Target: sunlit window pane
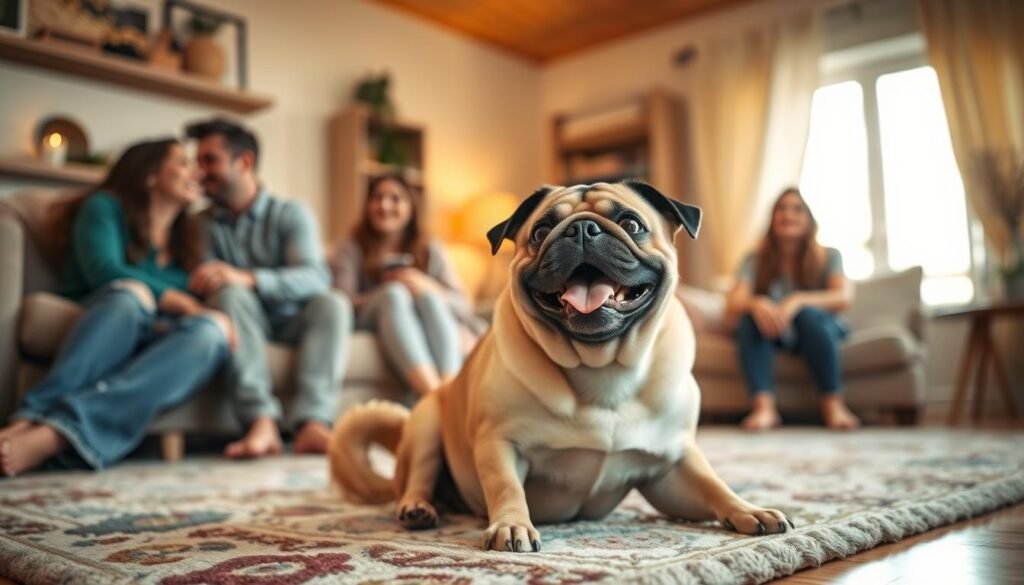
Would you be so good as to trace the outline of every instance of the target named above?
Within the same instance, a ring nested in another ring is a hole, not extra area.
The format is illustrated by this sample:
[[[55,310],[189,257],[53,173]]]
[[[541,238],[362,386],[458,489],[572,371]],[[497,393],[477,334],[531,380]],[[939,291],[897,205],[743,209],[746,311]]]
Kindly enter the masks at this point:
[[[801,189],[819,224],[819,242],[837,248],[842,254],[847,275],[853,278],[863,278],[873,273],[875,265],[867,243],[871,234],[871,213],[869,193],[867,135],[863,111],[863,90],[859,83],[851,81],[818,88],[813,97],[810,129],[800,184]]]
[[[922,301],[927,305],[966,304],[973,300],[974,290],[974,285],[970,277],[965,276],[939,277],[928,277],[923,280],[921,288]]]
[[[879,76],[876,87],[878,101],[888,243],[889,265],[897,270],[921,264],[927,277],[965,275],[970,269],[970,250],[963,184],[954,157],[936,74],[930,66]],[[971,299],[970,278],[935,280],[921,291],[927,296],[967,300]],[[940,285],[952,287],[946,294],[939,290]]]

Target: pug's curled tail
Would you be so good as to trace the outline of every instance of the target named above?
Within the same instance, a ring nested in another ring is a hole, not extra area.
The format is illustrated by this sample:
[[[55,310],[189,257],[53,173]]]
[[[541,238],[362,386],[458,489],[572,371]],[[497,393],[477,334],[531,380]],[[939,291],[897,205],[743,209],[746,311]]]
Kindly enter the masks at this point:
[[[373,400],[363,404],[355,406],[342,415],[335,423],[327,453],[333,479],[342,487],[344,498],[355,503],[372,504],[386,503],[397,498],[393,480],[380,475],[372,468],[369,458],[369,446],[375,442],[394,454],[401,436],[403,426],[409,416],[409,410],[397,403]]]

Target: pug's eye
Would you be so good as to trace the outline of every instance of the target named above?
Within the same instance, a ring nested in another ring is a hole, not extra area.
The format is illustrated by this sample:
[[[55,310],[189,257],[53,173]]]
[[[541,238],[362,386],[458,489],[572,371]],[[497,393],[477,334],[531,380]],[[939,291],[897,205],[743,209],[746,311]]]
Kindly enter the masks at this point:
[[[546,225],[537,225],[533,230],[531,234],[531,242],[535,243],[539,243],[543,241],[548,235],[551,231],[550,227]]]
[[[619,220],[618,224],[629,234],[637,234],[643,231],[643,227],[638,220],[632,217],[626,217]]]

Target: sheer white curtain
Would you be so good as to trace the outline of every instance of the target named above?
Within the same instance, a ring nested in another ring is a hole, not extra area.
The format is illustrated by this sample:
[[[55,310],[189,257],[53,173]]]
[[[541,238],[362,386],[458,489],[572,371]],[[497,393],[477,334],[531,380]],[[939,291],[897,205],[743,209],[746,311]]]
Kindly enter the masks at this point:
[[[1017,0],[919,0],[918,4],[921,22],[928,46],[928,55],[938,77],[955,154],[970,202],[982,221],[988,239],[998,254],[1005,255],[1010,243],[1006,223],[996,216],[990,202],[978,185],[978,156],[986,151],[1017,157],[1024,157],[1024,2]]]
[[[797,14],[747,30],[740,34],[711,39],[700,49],[695,91],[695,125],[696,173],[700,200],[705,209],[705,233],[711,241],[712,274],[716,284],[727,282],[742,258],[758,239],[771,200],[784,186],[796,184],[800,175],[810,117],[811,100],[819,79],[818,70],[821,51],[821,22],[819,10]]]

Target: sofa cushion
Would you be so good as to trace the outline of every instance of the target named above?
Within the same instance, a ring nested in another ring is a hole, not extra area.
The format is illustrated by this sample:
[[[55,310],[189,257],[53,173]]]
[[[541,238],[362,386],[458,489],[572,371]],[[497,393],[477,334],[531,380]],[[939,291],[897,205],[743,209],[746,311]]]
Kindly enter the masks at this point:
[[[47,361],[56,356],[62,342],[82,314],[82,307],[78,304],[57,295],[45,292],[36,292],[25,297],[22,304],[18,332],[19,345],[22,353],[32,358]]]
[[[853,331],[843,345],[842,356],[844,371],[848,373],[871,372],[905,367],[922,357],[922,347],[905,327],[890,324],[874,326]]]
[[[854,331],[867,329],[878,326],[901,325],[909,329],[919,339],[923,339],[920,290],[923,277],[922,267],[914,267],[903,271],[855,283],[853,301],[845,316]]]
[[[83,313],[80,305],[56,295],[44,292],[31,294],[25,297],[21,310],[18,339],[21,353],[36,360],[49,361],[55,357],[63,340]],[[394,386],[395,376],[381,354],[375,335],[362,331],[353,333],[348,356],[339,356],[339,359],[348,359],[345,382],[373,383],[378,382]],[[275,389],[290,389],[290,375],[294,361],[294,351],[287,346],[271,343],[268,348],[268,358]]]
[[[920,347],[906,329],[896,326],[879,326],[855,332],[842,344],[841,355],[842,367],[844,376],[851,376],[905,367],[920,358]],[[741,375],[736,344],[731,336],[712,333],[698,333],[696,359],[694,369],[695,375],[706,374],[721,376],[736,376]],[[801,356],[778,352],[776,363],[776,379],[787,381],[802,381],[808,378],[807,368]]]

